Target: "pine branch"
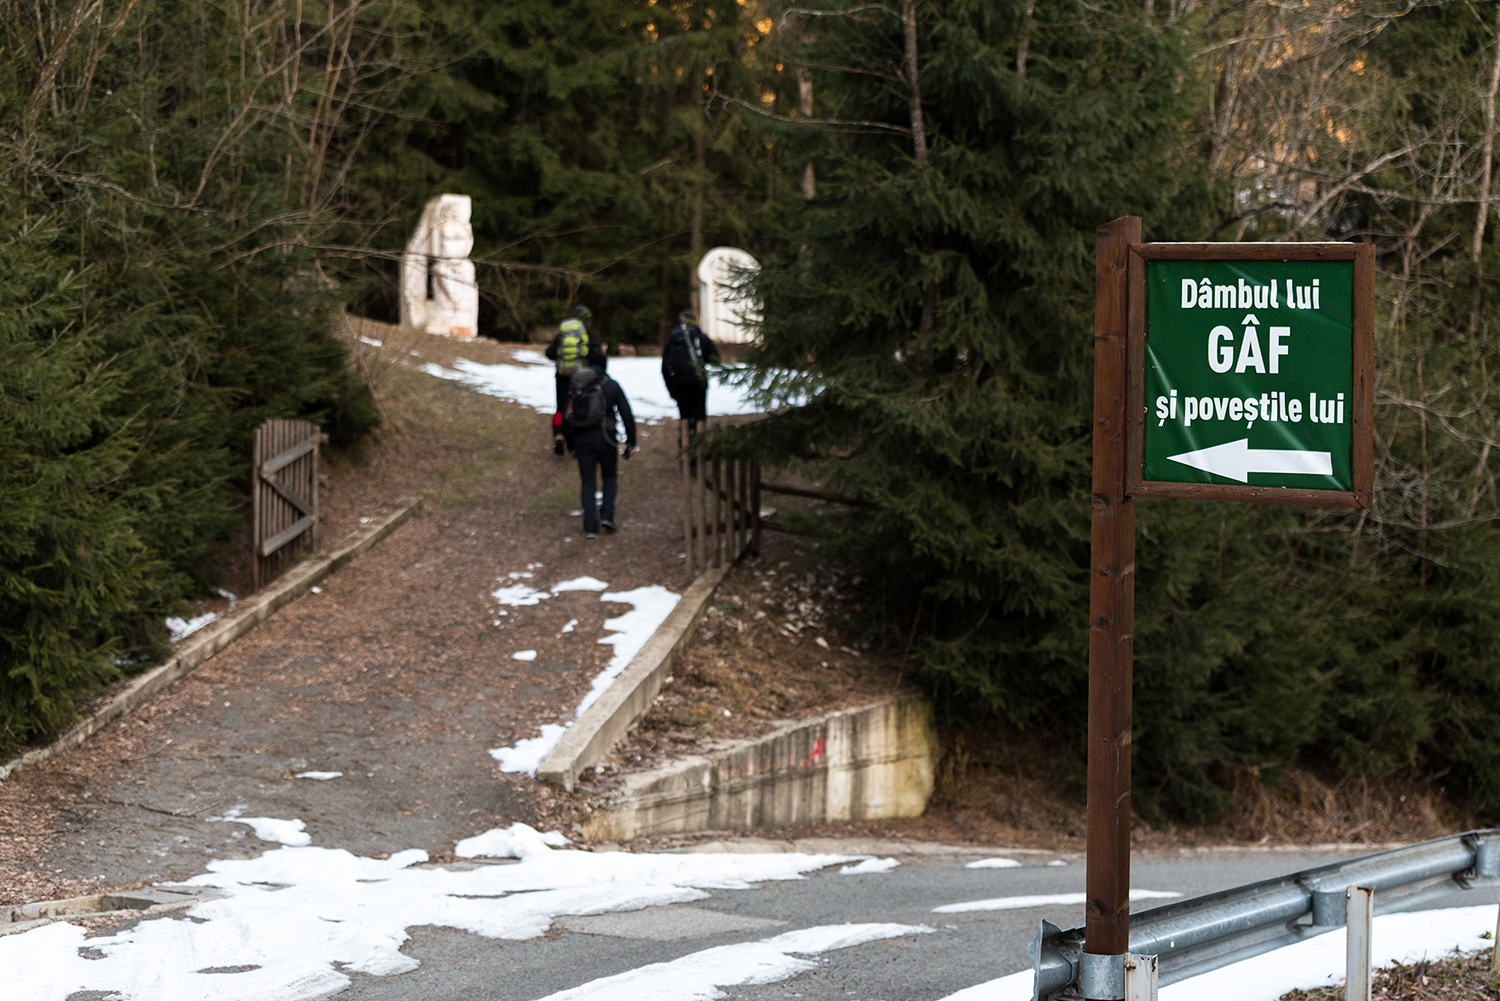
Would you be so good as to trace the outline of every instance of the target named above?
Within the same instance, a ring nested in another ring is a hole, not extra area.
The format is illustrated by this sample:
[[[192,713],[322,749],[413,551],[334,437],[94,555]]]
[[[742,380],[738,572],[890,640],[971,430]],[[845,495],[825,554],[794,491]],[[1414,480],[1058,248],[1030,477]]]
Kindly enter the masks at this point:
[[[792,117],[765,111],[746,100],[719,92],[715,92],[714,98],[739,105],[761,116],[785,123],[811,126],[837,132],[850,133],[888,133],[908,136],[912,134],[910,128],[876,121]]]

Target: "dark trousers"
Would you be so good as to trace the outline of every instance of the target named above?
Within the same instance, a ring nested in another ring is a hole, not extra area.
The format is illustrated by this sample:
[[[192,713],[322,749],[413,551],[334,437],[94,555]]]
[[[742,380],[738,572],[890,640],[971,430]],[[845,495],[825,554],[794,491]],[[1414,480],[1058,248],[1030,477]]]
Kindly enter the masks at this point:
[[[581,480],[581,492],[580,497],[584,520],[584,532],[597,533],[600,527],[600,520],[614,522],[618,481],[617,477],[619,457],[616,448],[602,443],[595,444],[577,443],[576,454]],[[602,476],[603,507],[596,511],[595,487],[596,467]]]
[[[564,415],[571,388],[571,375],[557,375],[556,380],[556,412]]]
[[[695,431],[697,422],[706,420],[706,397],[708,388],[706,384],[693,382],[668,383],[667,387],[670,394],[678,405],[681,418],[689,421],[690,431]]]

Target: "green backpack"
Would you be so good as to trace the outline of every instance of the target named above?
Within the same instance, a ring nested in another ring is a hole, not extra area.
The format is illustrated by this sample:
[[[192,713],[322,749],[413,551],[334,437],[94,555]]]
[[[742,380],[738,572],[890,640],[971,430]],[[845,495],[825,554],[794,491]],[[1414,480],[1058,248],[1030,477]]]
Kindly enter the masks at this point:
[[[566,376],[575,373],[582,367],[589,353],[589,338],[587,329],[581,320],[576,318],[569,318],[560,324],[561,339],[556,362],[558,376]]]

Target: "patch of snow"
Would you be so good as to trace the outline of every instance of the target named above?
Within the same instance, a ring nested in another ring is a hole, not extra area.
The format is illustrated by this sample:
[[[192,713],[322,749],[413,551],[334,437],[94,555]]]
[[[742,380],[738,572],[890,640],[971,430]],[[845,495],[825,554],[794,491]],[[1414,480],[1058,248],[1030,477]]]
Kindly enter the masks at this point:
[[[1047,863],[1048,866],[1055,867],[1065,867],[1069,864],[1067,861],[1060,859],[1055,859]]]
[[[934,913],[952,913],[1022,909],[1042,906],[1083,904],[1086,900],[1086,893],[1063,893],[1059,894],[1032,895],[995,898],[944,905],[932,909]],[[1142,889],[1131,889],[1128,897],[1132,901],[1181,897],[1181,893],[1170,891],[1158,891]]]
[[[964,867],[969,869],[1012,868],[1022,867],[1020,862],[1006,858],[986,858],[967,863]]]
[[[531,578],[535,576],[532,572],[511,572],[507,575],[512,579]]]
[[[295,778],[325,781],[342,777],[344,773],[340,771],[307,771],[295,775]]]
[[[218,595],[227,599],[230,603],[232,609],[237,603],[237,595],[225,589],[216,587],[214,590]]]
[[[492,596],[502,604],[514,607],[530,606],[538,604],[542,600],[552,596],[548,592],[535,589],[523,584],[516,584],[508,587],[503,587],[491,592]]]
[[[581,509],[570,511],[570,516],[575,517],[581,516],[583,512]]]
[[[322,589],[318,586],[314,586],[310,588],[312,594],[322,594]]]
[[[517,651],[512,654],[512,659],[518,661],[534,661],[537,655],[537,651],[533,649],[531,650],[525,650]]]
[[[652,585],[622,592],[605,592],[600,601],[633,605],[632,611],[604,621],[604,627],[612,632],[596,642],[614,647],[614,654],[605,669],[593,679],[590,690],[580,702],[574,715],[580,715],[597,700],[640,650],[679,602],[681,596],[660,585]]]
[[[838,872],[842,875],[853,875],[879,873],[886,872],[900,865],[896,859],[892,858],[881,859],[877,858],[869,858],[856,864],[843,866]]]
[[[421,371],[432,376],[463,383],[482,393],[522,404],[542,413],[552,414],[556,407],[555,366],[538,352],[519,351],[514,353],[512,364],[485,364],[459,358],[448,368],[432,363],[423,364]],[[660,358],[651,357],[622,357],[609,359],[608,373],[622,388],[638,421],[677,418],[678,410],[662,379]],[[739,371],[730,367],[709,368],[708,414],[712,416],[759,413],[759,408],[750,401],[748,387],[737,385]]]
[[[207,818],[211,821],[242,823],[251,827],[256,837],[263,841],[276,842],[293,847],[301,847],[309,845],[311,840],[310,836],[305,830],[305,823],[299,819],[290,820],[264,817],[247,818],[239,816],[242,806],[229,811],[222,817]]]
[[[680,596],[658,584],[622,592],[605,592],[599,599],[604,602],[630,604],[632,609],[622,615],[605,620],[604,627],[610,632],[597,643],[614,646],[614,653],[605,667],[592,681],[590,690],[575,708],[574,718],[578,717],[603,694],[650,638],[680,600]],[[491,756],[501,763],[502,771],[523,771],[533,776],[540,763],[561,738],[568,724],[545,724],[539,737],[521,740],[514,746],[490,749]],[[575,590],[602,590],[609,585],[589,576],[556,584],[552,593]]]
[[[543,936],[555,917],[625,911],[704,899],[712,889],[748,889],[761,881],[803,879],[805,873],[852,860],[848,856],[792,854],[644,854],[561,851],[548,846],[548,835],[519,832],[522,857],[517,863],[461,871],[413,867],[429,858],[423,850],[398,851],[385,861],[318,847],[279,847],[252,859],[210,861],[208,871],[185,884],[219,888],[226,896],[195,904],[183,919],[163,918],[85,940],[86,929],[63,921],[0,939],[0,968],[5,971],[7,1001],[62,1001],[79,991],[96,991],[120,1001],[313,1001],[350,986],[352,973],[386,976],[417,969],[420,961],[402,953],[411,926],[453,928],[494,939],[523,940]],[[927,929],[923,926],[850,925],[810,929],[767,940],[758,954],[745,948],[697,964],[711,991],[726,970],[755,971],[754,954],[770,959],[784,978],[809,967],[807,960],[788,961],[787,954],[810,954]],[[651,980],[660,967],[634,971],[638,984],[698,982],[687,979],[693,966],[686,957],[675,964],[676,981]],[[648,994],[628,991],[583,996],[644,997]],[[249,967],[235,974],[199,971]],[[84,959],[82,949],[96,950],[102,958]]]
[[[556,584],[550,590],[554,594],[572,591],[603,591],[608,588],[608,584],[591,576],[585,576]]]
[[[941,1001],[1032,1001],[1034,994],[1034,973],[1030,968],[1013,974],[964,989],[939,1000]]]
[[[669,962],[655,963],[549,995],[539,1001],[615,1001],[622,998],[682,1001],[708,1001],[725,997],[720,987],[777,983],[819,966],[818,961],[801,957],[907,935],[932,933],[934,929],[924,925],[878,924],[844,924],[811,927],[758,941],[708,948]]]
[[[362,335],[358,338],[361,342],[374,347],[383,347],[383,341]]]
[[[463,858],[485,857],[522,859],[549,851],[551,847],[565,847],[571,842],[557,830],[542,833],[523,823],[517,822],[506,829],[492,829],[482,834],[459,841],[455,849],[456,856]]]
[[[578,620],[576,619],[571,619],[564,625],[560,631],[559,636],[564,633],[568,633],[573,632],[577,624]]]
[[[488,753],[500,764],[502,772],[522,772],[534,776],[541,762],[559,741],[571,723],[561,724],[545,724],[541,726],[541,733],[538,737],[524,739],[511,746],[492,749]]]
[[[215,612],[208,612],[191,619],[185,619],[177,617],[169,617],[165,621],[170,633],[170,642],[176,643],[199,630],[218,617]]]
[[[1334,931],[1161,988],[1161,1001],[1197,1001],[1206,997],[1219,1001],[1273,1001],[1296,988],[1308,989],[1338,983],[1344,979],[1346,956],[1346,936]],[[1372,937],[1372,962],[1377,967],[1444,955],[1455,949],[1471,951],[1493,944],[1485,936],[1493,933],[1495,905],[1484,905],[1384,915],[1374,918]],[[1031,1001],[1034,985],[1033,972],[1028,969],[950,994],[940,1001]]]

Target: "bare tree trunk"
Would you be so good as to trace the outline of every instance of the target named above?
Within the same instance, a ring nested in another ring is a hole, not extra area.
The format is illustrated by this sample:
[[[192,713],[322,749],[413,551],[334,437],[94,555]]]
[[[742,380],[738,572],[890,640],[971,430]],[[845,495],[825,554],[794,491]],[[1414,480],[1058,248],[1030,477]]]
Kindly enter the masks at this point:
[[[919,167],[927,167],[927,148],[921,99],[917,41],[916,8],[917,0],[902,0],[905,48],[905,72],[909,95],[909,104],[914,156]]]
[[[920,169],[925,169],[928,164],[926,139],[921,98],[917,39],[916,0],[902,0],[905,53],[905,76],[908,88],[911,129],[915,161]],[[934,277],[924,291],[918,332],[924,336],[931,333],[935,326],[938,286]],[[930,252],[931,239],[929,233],[923,236],[923,252]]]
[[[1474,265],[1471,312],[1469,331],[1471,337],[1478,332],[1482,288],[1479,261],[1489,212],[1493,154],[1496,134],[1496,106],[1497,92],[1500,88],[1500,9],[1497,9],[1495,27],[1495,52],[1492,58],[1490,80],[1483,109],[1484,131],[1480,185],[1475,224],[1471,242],[1470,255]]]
[[[1034,12],[1035,0],[1027,0],[1025,10],[1020,29],[1017,47],[1016,62],[1016,75],[1018,83],[1024,83],[1025,79],[1029,44],[1029,31]]]
[[[693,199],[690,245],[690,302],[693,310],[701,311],[701,289],[697,269],[703,254],[703,191],[701,181],[696,181]],[[701,91],[696,100],[700,114],[694,124],[693,141],[694,171],[701,176],[706,164],[703,137],[704,109]]]
[[[810,71],[805,68],[797,70],[797,78],[799,93],[799,112],[806,119],[814,116],[814,101],[813,84]],[[816,196],[816,178],[813,164],[809,161],[805,166],[802,182],[802,193],[806,199],[811,200]]]

